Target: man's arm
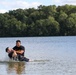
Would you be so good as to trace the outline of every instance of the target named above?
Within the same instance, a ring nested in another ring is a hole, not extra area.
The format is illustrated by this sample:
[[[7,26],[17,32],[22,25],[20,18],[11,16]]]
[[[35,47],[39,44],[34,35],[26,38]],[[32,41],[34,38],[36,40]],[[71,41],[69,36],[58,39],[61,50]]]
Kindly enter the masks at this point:
[[[22,45],[20,50],[17,50],[16,46],[14,47],[13,48],[14,51],[15,49],[16,53],[21,54],[23,54],[25,51],[25,47],[23,46]]]
[[[25,47],[23,46],[21,46],[21,50],[16,50],[17,53],[22,54],[25,52]]]
[[[12,57],[16,57],[17,55],[16,51],[13,50],[13,52]]]
[[[24,54],[24,50],[19,50],[17,51],[16,49],[16,53],[22,54],[23,52]]]

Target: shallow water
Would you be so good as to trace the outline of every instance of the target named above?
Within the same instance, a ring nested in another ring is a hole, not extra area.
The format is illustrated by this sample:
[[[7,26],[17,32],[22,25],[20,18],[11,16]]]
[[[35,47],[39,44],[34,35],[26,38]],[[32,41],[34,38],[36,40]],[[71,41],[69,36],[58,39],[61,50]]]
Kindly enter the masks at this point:
[[[0,54],[1,52],[0,57],[0,75],[76,75],[76,37],[74,36],[72,37],[27,37],[11,38],[0,38]],[[25,54],[26,57],[32,60],[31,62],[13,62],[15,61],[10,62],[6,52],[5,53],[5,48],[7,47],[11,47],[11,49],[14,45],[15,47],[15,41],[18,40],[19,39],[22,41],[22,45],[24,45],[26,49]]]

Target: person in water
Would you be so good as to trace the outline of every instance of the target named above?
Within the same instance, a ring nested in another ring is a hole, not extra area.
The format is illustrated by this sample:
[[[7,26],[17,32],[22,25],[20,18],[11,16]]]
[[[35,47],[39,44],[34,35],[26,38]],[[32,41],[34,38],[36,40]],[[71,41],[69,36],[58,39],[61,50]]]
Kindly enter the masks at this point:
[[[6,48],[6,52],[7,52],[10,59],[16,60],[29,62],[29,59],[20,54],[19,53],[19,52],[12,49],[8,47]]]
[[[16,46],[13,47],[13,50],[17,52],[18,55],[24,56],[25,51],[25,47],[21,45],[21,41],[19,40],[16,41]]]

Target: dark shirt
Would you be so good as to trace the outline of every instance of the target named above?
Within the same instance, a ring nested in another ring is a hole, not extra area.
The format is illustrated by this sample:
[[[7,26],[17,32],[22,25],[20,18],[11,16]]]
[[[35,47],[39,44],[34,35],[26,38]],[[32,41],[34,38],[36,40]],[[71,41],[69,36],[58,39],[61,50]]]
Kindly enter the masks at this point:
[[[8,55],[11,60],[13,53],[13,52],[10,52]]]
[[[25,47],[24,46],[20,46],[20,47],[15,46],[14,48],[13,46],[13,50],[17,51],[24,50],[24,52],[22,54],[16,53],[19,55],[25,56],[24,55],[25,49]]]

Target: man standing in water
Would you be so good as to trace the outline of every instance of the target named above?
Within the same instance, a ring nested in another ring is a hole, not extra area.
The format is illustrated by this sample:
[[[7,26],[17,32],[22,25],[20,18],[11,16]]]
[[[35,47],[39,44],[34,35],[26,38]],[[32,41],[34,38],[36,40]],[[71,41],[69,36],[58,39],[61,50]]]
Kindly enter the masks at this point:
[[[16,45],[17,46],[13,47],[13,51],[14,49],[18,55],[24,56],[25,51],[25,47],[21,45],[21,41],[19,40],[16,41]]]
[[[12,59],[12,58],[16,60],[15,58],[18,58],[19,61],[24,61],[28,62],[30,60],[28,58],[24,57],[25,47],[21,45],[21,41],[19,40],[16,41],[16,46],[12,48],[14,49],[12,49],[8,47],[6,48],[6,52],[7,52],[9,57]]]

